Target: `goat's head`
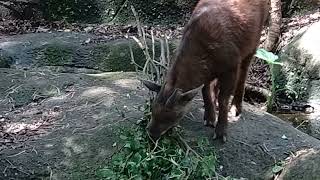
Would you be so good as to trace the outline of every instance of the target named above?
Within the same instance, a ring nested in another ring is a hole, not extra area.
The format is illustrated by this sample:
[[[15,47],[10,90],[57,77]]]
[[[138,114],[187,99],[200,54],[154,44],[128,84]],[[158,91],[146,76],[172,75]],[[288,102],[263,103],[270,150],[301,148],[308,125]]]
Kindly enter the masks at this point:
[[[163,87],[155,83],[148,81],[143,80],[143,83],[148,89],[157,93],[157,95],[153,102],[151,107],[152,111],[151,120],[147,126],[147,130],[149,134],[153,139],[157,139],[171,128],[178,124],[179,120],[183,118],[183,117],[187,112],[189,108],[189,104],[191,101],[198,93],[200,88],[198,88],[184,92],[180,89],[173,89],[169,90],[165,88],[165,84]]]

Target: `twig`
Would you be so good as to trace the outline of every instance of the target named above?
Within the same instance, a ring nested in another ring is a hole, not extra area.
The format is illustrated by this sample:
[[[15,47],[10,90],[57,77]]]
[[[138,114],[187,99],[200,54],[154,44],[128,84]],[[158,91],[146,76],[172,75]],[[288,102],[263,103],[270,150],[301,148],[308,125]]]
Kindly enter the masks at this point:
[[[241,141],[234,138],[230,138],[237,142],[241,144],[245,145],[249,147],[254,148],[252,145],[246,143]]]
[[[14,166],[8,159],[4,159],[12,166]]]
[[[134,64],[135,68],[135,72],[138,72],[138,68],[142,69],[143,67],[136,63],[135,60],[133,52],[131,43],[129,41],[129,48],[131,60],[131,63]]]
[[[307,120],[306,119],[304,120],[296,127],[294,128],[297,129],[304,124]]]
[[[186,150],[186,154],[187,156],[189,151],[190,151],[197,156],[197,157],[202,159],[202,156],[200,155],[190,147],[187,143],[180,135],[181,134],[177,134],[180,142],[182,142],[182,143]]]
[[[50,166],[50,178],[48,179],[52,180],[53,174],[53,172]]]
[[[167,54],[166,64],[169,66],[170,64],[170,51],[168,39],[167,35],[165,33],[165,43],[167,52],[166,50]]]
[[[151,152],[152,155],[158,146],[159,139],[155,142],[155,146]]]
[[[33,151],[37,154],[35,155],[38,155],[38,153],[36,149],[35,148],[34,146],[32,150]]]
[[[26,152],[25,150],[22,151],[16,154],[8,156],[6,157],[13,157],[17,156]]]
[[[139,17],[138,19],[138,14],[135,9],[134,6],[131,5],[131,9],[133,13],[136,20],[137,25],[138,29],[138,34],[140,38],[142,35],[141,29],[140,26],[141,28]]]
[[[2,173],[5,174],[5,173],[8,168],[8,166],[6,166]]]
[[[114,15],[110,21],[111,22],[113,22],[115,19],[117,17],[124,7],[128,2],[128,0],[123,0],[120,7],[116,10]]]

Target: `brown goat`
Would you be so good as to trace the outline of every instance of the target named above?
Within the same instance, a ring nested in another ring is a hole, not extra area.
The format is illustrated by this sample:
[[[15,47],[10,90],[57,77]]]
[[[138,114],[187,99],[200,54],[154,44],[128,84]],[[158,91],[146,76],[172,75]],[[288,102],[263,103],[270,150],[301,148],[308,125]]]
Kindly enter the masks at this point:
[[[218,121],[215,128],[215,137],[220,137],[225,143],[227,134],[226,131],[228,122],[229,100],[232,94],[234,96],[232,104],[236,109],[236,115],[240,114],[242,110],[242,104],[244,92],[244,88],[248,70],[251,60],[258,46],[263,26],[268,16],[269,4],[269,0],[200,0],[195,9],[190,20],[184,30],[183,36],[174,61],[168,72],[164,84],[161,86],[149,81],[143,81],[147,88],[158,93],[152,105],[152,118],[147,128],[149,133],[153,138],[157,139],[169,129],[178,123],[181,118],[188,112],[190,102],[197,94],[202,89],[203,98],[205,107],[205,125],[215,126],[215,97],[219,88],[218,99],[218,104],[219,108]]]

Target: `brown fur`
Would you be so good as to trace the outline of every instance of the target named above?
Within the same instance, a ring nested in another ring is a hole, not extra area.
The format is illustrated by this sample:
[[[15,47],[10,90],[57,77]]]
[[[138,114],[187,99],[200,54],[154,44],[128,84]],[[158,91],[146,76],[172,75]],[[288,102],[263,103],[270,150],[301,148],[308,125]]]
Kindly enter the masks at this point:
[[[259,43],[262,29],[268,15],[269,0],[200,0],[196,7],[190,20],[186,26],[183,35],[180,46],[177,51],[176,58],[169,71],[165,83],[162,87],[154,85],[152,87],[147,85],[149,89],[153,90],[157,89],[158,94],[153,105],[152,120],[148,127],[151,136],[158,137],[178,122],[188,110],[187,105],[195,95],[201,85],[205,85],[202,90],[205,107],[205,121],[207,121],[207,125],[213,125],[215,120],[215,97],[218,93],[219,114],[217,126],[215,131],[218,137],[223,137],[224,141],[226,136],[228,108],[228,103],[231,95],[235,95],[232,104],[237,108],[237,115],[241,114],[244,90],[244,86],[247,76],[248,67]],[[218,87],[219,93],[215,89],[212,87]]]

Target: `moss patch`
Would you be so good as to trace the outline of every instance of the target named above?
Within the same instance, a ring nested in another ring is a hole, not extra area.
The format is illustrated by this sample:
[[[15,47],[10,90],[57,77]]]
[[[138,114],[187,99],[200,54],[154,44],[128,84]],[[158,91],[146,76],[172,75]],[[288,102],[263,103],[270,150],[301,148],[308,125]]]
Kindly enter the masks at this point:
[[[34,62],[33,62],[35,66],[68,66],[85,68],[98,70],[106,72],[111,72],[122,71],[127,72],[136,70],[134,66],[131,61],[131,56],[129,46],[131,44],[134,57],[136,64],[143,65],[146,59],[143,52],[137,44],[132,40],[123,39],[115,40],[103,43],[88,45],[75,45],[58,43],[54,43],[38,48],[32,50],[32,54],[34,54]],[[157,59],[160,55],[161,48],[159,42],[155,42],[155,56]],[[171,53],[176,47],[176,43],[172,42],[170,45]],[[151,47],[151,40],[148,40],[149,47]],[[150,50],[149,50],[152,55],[151,48]]]
[[[0,48],[0,68],[10,68],[10,67],[13,62],[12,58],[4,55],[4,54],[1,50]]]
[[[73,50],[72,48],[57,44],[50,44],[52,45],[45,46],[40,49],[36,49],[35,52],[37,53],[36,56],[35,60],[36,60],[35,64],[39,66],[61,66],[70,64],[72,62]]]

